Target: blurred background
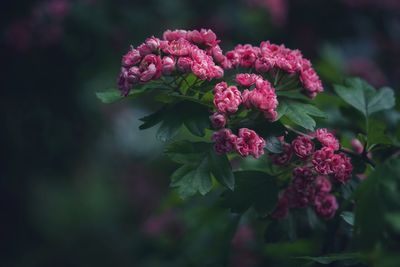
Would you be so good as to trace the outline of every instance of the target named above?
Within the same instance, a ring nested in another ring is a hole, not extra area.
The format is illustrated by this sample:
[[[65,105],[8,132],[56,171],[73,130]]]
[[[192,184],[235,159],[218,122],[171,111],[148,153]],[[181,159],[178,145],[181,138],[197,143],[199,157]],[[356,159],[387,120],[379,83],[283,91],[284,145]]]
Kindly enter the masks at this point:
[[[400,0],[215,0],[211,1],[199,0],[24,0],[12,1],[2,0],[0,4],[0,24],[1,146],[0,191],[1,220],[0,227],[0,266],[223,266],[263,266],[285,256],[273,247],[263,247],[263,236],[256,235],[257,229],[265,227],[241,219],[235,233],[229,226],[238,219],[217,205],[218,191],[206,197],[198,197],[182,202],[169,187],[169,176],[176,166],[162,156],[163,144],[155,139],[153,130],[138,131],[139,119],[152,110],[151,101],[127,101],[109,105],[102,104],[95,96],[95,92],[114,88],[122,54],[126,52],[130,44],[137,46],[149,35],[161,36],[164,30],[177,28],[188,29],[210,28],[217,33],[225,51],[232,48],[237,43],[259,44],[263,40],[286,44],[289,48],[298,48],[311,59],[329,91],[329,85],[342,79],[343,75],[361,76],[377,87],[388,85],[397,89],[400,83]],[[312,243],[303,245],[304,253],[312,249]],[[227,242],[225,235],[234,234],[233,242]]]

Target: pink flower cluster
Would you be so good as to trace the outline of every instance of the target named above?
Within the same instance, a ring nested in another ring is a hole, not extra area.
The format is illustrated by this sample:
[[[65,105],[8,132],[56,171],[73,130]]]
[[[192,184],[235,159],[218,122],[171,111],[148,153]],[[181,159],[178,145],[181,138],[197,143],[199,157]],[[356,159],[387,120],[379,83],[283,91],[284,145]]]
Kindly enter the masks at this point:
[[[304,208],[308,206],[313,207],[317,214],[325,219],[329,219],[333,217],[338,207],[338,204],[335,196],[330,193],[332,188],[331,182],[324,176],[315,176],[312,170],[307,167],[299,167],[293,170],[293,179],[287,188],[281,192],[277,205],[271,216],[276,219],[281,219],[287,216],[290,209],[293,208]]]
[[[310,61],[304,58],[302,54],[299,50],[292,50],[282,45],[271,44],[269,41],[261,42],[260,47],[253,46],[248,44],[244,45],[238,45],[232,50],[227,52],[224,59],[220,61],[221,65],[226,69],[234,68],[238,67],[254,69],[258,74],[269,72],[276,69],[281,70],[294,77],[294,73],[298,75],[303,88],[303,92],[310,98],[314,98],[318,93],[323,91],[323,86]]]
[[[334,214],[338,206],[336,199],[330,192],[332,187],[331,182],[345,183],[350,179],[353,168],[349,157],[342,153],[336,153],[339,149],[339,143],[335,136],[326,129],[317,129],[311,136],[297,136],[290,144],[282,141],[283,152],[279,154],[270,154],[272,162],[279,165],[287,165],[290,161],[297,166],[294,170],[292,179],[289,185],[282,193],[280,197],[276,208],[272,215],[275,218],[282,218],[286,216],[290,208],[303,208],[307,206],[312,206],[319,215],[324,218],[331,218]]]
[[[255,158],[259,158],[260,156],[264,154],[265,141],[262,137],[258,136],[256,132],[252,130],[245,128],[239,129],[238,135],[233,134],[230,129],[225,128],[213,133],[212,139],[215,143],[214,147],[216,152],[219,154],[229,153],[234,151],[244,157],[251,155]]]
[[[218,129],[226,127],[228,117],[237,111],[241,103],[248,109],[253,108],[262,112],[266,118],[272,121],[276,120],[278,114],[276,110],[278,103],[275,90],[269,82],[258,75],[252,74],[236,74],[236,81],[238,86],[248,88],[253,87],[253,90],[245,89],[241,94],[237,86],[230,86],[225,82],[217,83],[214,89],[214,105],[217,111],[209,117],[214,128]],[[239,129],[239,136],[236,138],[227,128],[215,133],[213,139],[216,143],[215,148],[218,153],[225,153],[235,151],[243,156],[253,155],[256,159],[264,153],[263,149],[265,145],[265,141],[252,130],[245,128]],[[228,139],[228,144],[226,143]]]
[[[164,32],[163,39],[152,37],[146,39],[144,43],[135,48],[132,47],[122,58],[122,65],[118,81],[118,86],[123,95],[127,95],[135,84],[146,83],[152,80],[157,80],[163,75],[172,75],[175,71],[181,74],[190,72],[202,80],[209,80],[223,77],[224,73],[223,69],[214,63],[214,57],[222,56],[222,51],[218,45],[219,41],[213,31],[203,29],[201,31],[193,30],[195,31],[178,30],[172,31],[168,30]]]

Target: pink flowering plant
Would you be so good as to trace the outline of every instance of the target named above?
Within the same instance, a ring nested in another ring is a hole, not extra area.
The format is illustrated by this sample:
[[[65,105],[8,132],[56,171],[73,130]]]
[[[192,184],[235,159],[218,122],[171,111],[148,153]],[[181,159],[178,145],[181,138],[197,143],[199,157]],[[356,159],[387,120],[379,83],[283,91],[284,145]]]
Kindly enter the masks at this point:
[[[354,108],[361,112],[366,122],[359,126],[359,134],[348,147],[341,144],[337,130],[317,126],[317,121],[326,126],[326,114],[313,103],[313,99],[324,91],[323,85],[311,62],[299,51],[265,41],[256,46],[247,44],[235,46],[233,50],[223,52],[220,46],[221,42],[212,30],[166,30],[161,38],[150,37],[137,47],[132,46],[123,57],[117,83],[118,89],[97,93],[98,97],[105,103],[147,96],[162,105],[157,111],[140,119],[143,123],[139,129],[146,129],[158,125],[157,138],[167,142],[165,154],[180,166],[171,174],[171,185],[183,199],[196,194],[205,195],[213,189],[222,190],[221,203],[235,213],[243,213],[249,210],[255,210],[260,218],[274,222],[293,220],[293,214],[304,213],[323,222],[340,216],[352,224],[354,207],[351,195],[363,175],[372,172],[376,164],[371,156],[374,149],[391,144],[387,137],[383,137],[384,127],[374,127],[371,114],[394,107],[394,91],[386,87],[378,91],[360,79],[347,79],[343,84],[334,86],[336,100],[349,109]]]

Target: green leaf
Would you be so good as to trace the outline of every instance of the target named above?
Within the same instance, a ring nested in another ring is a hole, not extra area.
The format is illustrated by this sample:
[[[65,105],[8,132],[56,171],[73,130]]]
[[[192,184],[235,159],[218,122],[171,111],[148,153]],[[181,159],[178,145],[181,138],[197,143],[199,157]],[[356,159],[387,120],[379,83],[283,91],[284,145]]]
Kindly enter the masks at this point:
[[[263,172],[257,171],[240,171],[234,173],[235,177],[235,189],[233,192],[227,191],[224,194],[223,204],[228,207],[235,213],[242,213],[252,206],[262,215],[265,215],[273,210],[277,202],[278,192],[278,188],[275,182],[275,178]]]
[[[355,198],[356,202],[355,215],[355,226],[354,233],[359,246],[362,248],[370,249],[374,247],[378,241],[382,238],[385,231],[385,212],[394,207],[400,208],[399,192],[400,184],[400,158],[387,160],[384,164],[379,165],[370,175],[370,176],[361,183],[356,192]]]
[[[368,137],[368,148],[369,148],[374,145],[379,144],[392,144],[392,142],[385,132],[386,128],[386,124],[382,121],[371,119],[369,122],[367,131]]]
[[[166,148],[165,153],[169,158],[175,162],[182,164],[194,164],[204,158],[210,149],[212,149],[211,143],[199,142],[192,142],[184,140],[183,141],[179,141],[169,144]]]
[[[373,87],[363,80],[357,78],[353,78],[344,80],[344,85],[335,85],[334,88],[336,93],[346,102],[358,110],[367,118],[372,114],[376,112],[394,107],[395,103],[394,91],[390,88],[386,87],[376,91]]]
[[[226,187],[231,190],[234,190],[235,182],[234,176],[228,159],[226,155],[217,155],[212,149],[209,153],[209,158],[210,168],[211,172],[220,184]]]
[[[115,89],[111,89],[106,91],[100,92],[96,92],[96,97],[106,104],[112,103],[122,99],[123,97],[120,91]]]
[[[179,131],[182,125],[185,125],[192,134],[201,137],[205,135],[205,129],[210,127],[209,118],[208,119],[209,114],[208,109],[203,105],[186,101],[182,101],[177,103],[168,104],[159,110],[152,114],[142,118],[140,120],[144,122],[139,128],[142,129],[147,129],[161,123],[161,125],[156,135],[159,140],[166,141],[172,139]]]
[[[178,193],[183,198],[193,195],[198,192],[203,195],[209,192],[212,188],[211,175],[215,177],[217,181],[231,190],[234,188],[234,177],[232,173],[231,167],[226,155],[217,155],[214,153],[212,143],[182,141],[178,141],[169,145],[165,152],[172,160],[183,165],[173,173],[171,187],[178,187]]]
[[[277,137],[273,136],[269,136],[271,137],[266,138],[266,144],[265,149],[272,153],[278,154],[283,152],[282,144]]]
[[[127,96],[122,96],[120,91],[116,89],[111,89],[101,92],[96,92],[96,95],[103,103],[108,104],[113,103],[126,98],[129,99],[134,99],[146,93],[150,92],[155,89],[158,89],[163,88],[163,85],[156,81],[154,81],[149,83],[141,85],[137,85],[131,90]]]
[[[139,119],[140,121],[144,122],[143,124],[138,127],[142,130],[150,128],[156,125],[161,122],[166,111],[166,108],[164,107],[149,115]]]
[[[196,165],[185,165],[175,171],[172,175],[172,180],[171,187],[178,187],[178,193],[182,198],[186,198],[193,195],[198,192],[203,195],[204,195],[210,191],[212,187],[212,183],[210,174],[208,170],[208,158],[204,158]]]
[[[352,212],[345,211],[343,212],[342,212],[340,216],[342,217],[345,222],[352,226],[354,225],[354,213]]]
[[[358,253],[344,253],[340,254],[332,254],[324,256],[316,257],[305,256],[303,257],[295,257],[298,259],[303,259],[313,261],[322,264],[330,264],[337,261],[342,261],[353,260],[360,261],[358,260],[362,259],[362,254]]]
[[[278,97],[283,97],[293,99],[301,100],[305,101],[309,101],[310,99],[300,92],[298,91],[284,91],[278,90],[277,89],[276,94]],[[281,98],[277,98],[279,99]]]
[[[320,110],[316,107],[312,105],[293,101],[289,100],[279,102],[278,111],[279,118],[283,116],[287,117],[291,121],[296,124],[308,130],[313,131],[316,124],[315,120],[310,116],[321,117],[326,117],[325,113]]]

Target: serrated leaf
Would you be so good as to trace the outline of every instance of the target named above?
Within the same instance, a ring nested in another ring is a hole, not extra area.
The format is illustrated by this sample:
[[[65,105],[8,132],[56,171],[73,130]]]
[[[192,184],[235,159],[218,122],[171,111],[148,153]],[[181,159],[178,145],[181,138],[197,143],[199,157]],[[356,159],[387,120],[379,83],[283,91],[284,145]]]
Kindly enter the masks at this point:
[[[335,85],[334,88],[336,93],[346,102],[358,110],[367,118],[372,114],[376,112],[394,107],[395,103],[394,91],[390,88],[386,87],[379,90],[375,90],[372,86],[363,80],[358,78],[352,78],[345,80],[343,85]]]
[[[185,101],[166,105],[162,108],[154,113],[140,119],[145,123],[139,126],[140,129],[147,129],[161,123],[156,136],[159,139],[163,141],[167,141],[173,138],[179,131],[180,127],[184,124],[192,134],[203,137],[205,134],[205,129],[210,127],[208,109],[204,106],[196,103],[192,103]]]
[[[298,125],[308,130],[313,131],[316,125],[315,120],[310,116],[321,117],[326,117],[325,113],[320,110],[316,107],[312,105],[298,102],[289,100],[285,100],[280,102],[278,108],[278,117],[286,116],[289,120]]]
[[[139,119],[139,120],[143,122],[143,124],[138,127],[142,130],[150,128],[156,125],[161,122],[166,111],[166,108],[164,107],[151,114]]]
[[[212,187],[212,183],[208,165],[208,157],[204,157],[197,165],[185,165],[183,166],[173,173],[172,177],[173,181],[171,184],[172,187],[178,187],[178,192],[181,197],[184,198],[191,196],[198,192],[203,195],[204,195],[210,191]]]
[[[185,141],[178,141],[171,144],[166,147],[165,153],[169,158],[175,162],[183,164],[195,164],[207,155],[208,152],[211,147],[211,143],[199,142],[192,142],[183,140]]]
[[[240,171],[234,173],[235,179],[235,189],[233,192],[227,191],[224,194],[224,198],[223,202],[225,206],[229,208],[236,213],[242,213],[252,206],[261,214],[264,215],[270,212],[275,206],[277,202],[278,192],[278,188],[275,182],[275,178],[263,172],[257,171]]]
[[[218,155],[212,150],[210,150],[209,155],[210,170],[211,172],[220,184],[226,187],[231,190],[234,190],[235,182],[234,176],[228,159],[226,155]]]

